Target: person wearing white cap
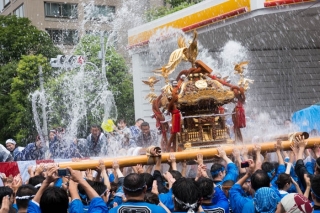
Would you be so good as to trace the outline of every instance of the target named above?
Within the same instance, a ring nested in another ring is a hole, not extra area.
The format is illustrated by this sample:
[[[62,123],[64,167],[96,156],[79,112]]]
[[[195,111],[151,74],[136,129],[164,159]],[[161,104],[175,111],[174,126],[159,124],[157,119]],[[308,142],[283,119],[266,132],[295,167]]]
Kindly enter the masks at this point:
[[[6,142],[6,147],[7,149],[10,153],[13,158],[23,150],[23,147],[21,147],[17,146],[17,144],[15,140],[11,139],[7,139]]]

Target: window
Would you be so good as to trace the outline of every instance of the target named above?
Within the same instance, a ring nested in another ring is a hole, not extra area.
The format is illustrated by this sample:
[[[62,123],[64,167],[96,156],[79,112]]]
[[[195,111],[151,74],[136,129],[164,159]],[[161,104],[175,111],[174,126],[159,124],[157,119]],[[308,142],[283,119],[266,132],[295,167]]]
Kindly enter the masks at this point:
[[[78,13],[77,9],[78,5],[76,4],[58,3],[53,3],[45,2],[45,17],[64,18],[74,19],[78,18]]]
[[[88,35],[99,36],[100,38],[101,34],[101,31],[99,30],[87,30],[84,32]],[[103,31],[103,36],[108,37],[110,33],[109,31]]]
[[[102,20],[103,18],[107,18],[108,21],[112,21],[115,13],[115,6],[98,5],[94,5],[90,12],[85,11],[89,14],[86,14],[88,19],[95,20]]]
[[[10,4],[10,0],[0,0],[0,12]]]
[[[46,30],[50,36],[53,41],[54,44],[72,45],[73,45],[77,44],[79,40],[78,31],[76,30],[70,30],[52,29],[46,29]]]
[[[16,15],[18,17],[24,17],[24,9],[23,4],[21,5],[15,10],[14,9],[13,15]]]
[[[4,0],[4,7],[6,7],[10,2],[10,0]]]

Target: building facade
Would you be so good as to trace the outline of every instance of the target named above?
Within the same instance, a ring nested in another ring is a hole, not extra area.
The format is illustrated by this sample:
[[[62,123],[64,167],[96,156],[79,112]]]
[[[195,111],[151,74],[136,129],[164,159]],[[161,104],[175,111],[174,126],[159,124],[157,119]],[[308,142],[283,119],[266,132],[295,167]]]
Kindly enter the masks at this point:
[[[82,35],[94,33],[98,34],[103,30],[107,36],[112,29],[112,21],[113,21],[117,10],[121,7],[123,2],[119,0],[48,0],[0,0],[0,15],[15,15],[19,17],[26,17],[30,19],[33,25],[37,27],[38,29],[47,31],[54,43],[59,46],[62,51],[67,52],[72,50],[75,44],[77,44]],[[149,0],[144,2],[148,8],[163,4],[163,1],[155,0]]]

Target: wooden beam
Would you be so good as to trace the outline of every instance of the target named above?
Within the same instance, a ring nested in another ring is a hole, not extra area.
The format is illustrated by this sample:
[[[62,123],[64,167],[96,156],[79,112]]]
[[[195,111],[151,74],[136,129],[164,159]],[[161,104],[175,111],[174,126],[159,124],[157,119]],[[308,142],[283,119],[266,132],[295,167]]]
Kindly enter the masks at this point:
[[[106,168],[112,168],[113,160],[117,160],[120,166],[121,167],[134,166],[138,164],[154,164],[155,162],[153,157],[149,157],[145,155],[138,156],[119,157],[109,158],[100,158],[104,161]],[[176,161],[178,162],[186,160],[195,160],[198,153],[202,153],[204,159],[209,159],[214,157],[218,152],[216,148],[209,148],[207,149],[198,149],[190,150],[179,152],[175,152]],[[78,162],[67,162],[59,163],[59,167],[62,168],[70,167],[77,170],[95,169],[99,165],[99,160],[85,160]],[[227,155],[231,155],[234,148],[236,147],[240,150],[243,146],[247,146],[249,152],[252,152],[254,144],[238,144],[236,145],[222,145],[225,150]],[[275,150],[274,145],[276,141],[266,142],[261,143],[261,152],[274,152]],[[320,145],[320,137],[315,138],[310,138],[306,140],[308,143],[306,148],[312,148],[316,145]],[[291,141],[282,141],[283,150],[290,150]],[[169,153],[162,153],[161,158],[161,162],[165,163],[169,157]]]

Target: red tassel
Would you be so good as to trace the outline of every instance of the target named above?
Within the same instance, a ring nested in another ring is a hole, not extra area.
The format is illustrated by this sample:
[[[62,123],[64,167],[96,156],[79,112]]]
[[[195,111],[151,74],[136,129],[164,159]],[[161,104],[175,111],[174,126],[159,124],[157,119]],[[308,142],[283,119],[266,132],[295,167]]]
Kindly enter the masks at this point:
[[[243,104],[240,102],[238,102],[235,109],[235,124],[234,122],[235,127],[240,128],[242,128],[246,127],[246,124],[245,111],[243,107]]]
[[[155,116],[156,120],[156,128],[159,128],[161,124],[160,121],[160,119],[162,114],[157,112],[158,111],[154,111]]]
[[[219,106],[218,110],[219,108],[219,114],[224,114],[225,110],[222,106]]]
[[[180,124],[181,120],[181,115],[179,110],[176,109],[171,112],[172,116],[172,123],[171,134],[180,132],[181,126]]]

